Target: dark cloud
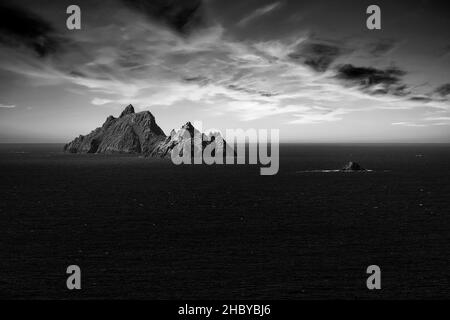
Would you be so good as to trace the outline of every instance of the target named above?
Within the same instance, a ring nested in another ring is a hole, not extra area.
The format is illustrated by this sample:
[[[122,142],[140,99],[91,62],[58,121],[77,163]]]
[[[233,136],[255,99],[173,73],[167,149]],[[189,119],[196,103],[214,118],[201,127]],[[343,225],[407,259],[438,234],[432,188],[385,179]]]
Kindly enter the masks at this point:
[[[206,19],[202,0],[122,0],[128,7],[139,12],[144,14],[152,20],[161,22],[180,34],[186,35],[195,29],[206,26]]]
[[[356,67],[350,64],[346,64],[337,67],[337,78],[360,86],[364,89],[375,89],[370,93],[375,94],[386,94],[388,93],[400,96],[404,96],[409,94],[407,86],[401,83],[401,79],[405,72],[395,67],[388,68],[383,70],[369,67]]]
[[[346,64],[337,67],[337,78],[356,85],[359,85],[364,91],[374,95],[379,95],[390,94],[398,96],[406,96],[412,94],[407,85],[402,83],[402,78],[405,74],[405,72],[395,67],[391,67],[383,70],[370,67],[356,67],[350,64]]]
[[[428,102],[432,100],[430,97],[426,96],[414,96],[410,98],[410,100],[415,101],[417,101]]]
[[[25,9],[13,5],[9,5],[2,3],[4,4],[0,4],[0,42],[9,46],[25,46],[31,49],[40,56],[43,57],[58,51],[60,47],[58,38],[55,34],[54,30],[50,23],[49,23],[37,15]]]
[[[341,49],[334,45],[323,43],[314,42],[310,43],[302,44],[300,47],[298,52],[292,53],[288,56],[292,59],[297,60],[301,60],[307,65],[319,72],[323,72],[327,70],[331,64],[341,53]]]
[[[450,95],[450,82],[439,87],[434,92],[443,97]]]

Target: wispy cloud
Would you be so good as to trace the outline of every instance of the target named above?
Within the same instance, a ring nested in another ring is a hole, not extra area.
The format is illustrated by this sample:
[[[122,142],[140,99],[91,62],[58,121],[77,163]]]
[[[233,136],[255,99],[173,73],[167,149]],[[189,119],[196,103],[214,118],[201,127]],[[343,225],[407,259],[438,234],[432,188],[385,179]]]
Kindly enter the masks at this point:
[[[107,99],[95,98],[90,102],[94,105],[95,105],[99,106],[107,104],[112,103],[115,101],[113,100]]]
[[[14,105],[8,105],[0,104],[0,108],[2,108],[11,109],[17,107]]]
[[[400,126],[413,127],[425,127],[428,125],[424,124],[417,123],[411,122],[394,122],[396,123],[392,123],[392,125]]]
[[[281,6],[281,2],[277,2],[270,4],[257,9],[242,19],[238,22],[238,25],[242,27],[246,25],[253,20],[258,18],[271,12],[275,10]]]
[[[316,124],[326,122],[333,122],[337,121],[342,120],[342,115],[346,114],[350,111],[343,109],[339,109],[331,110],[326,108],[322,108],[306,107],[302,113],[296,113],[293,115],[295,119],[288,122],[291,124]]]
[[[441,117],[428,117],[424,119],[427,121],[449,121],[450,123],[450,116],[443,116]]]

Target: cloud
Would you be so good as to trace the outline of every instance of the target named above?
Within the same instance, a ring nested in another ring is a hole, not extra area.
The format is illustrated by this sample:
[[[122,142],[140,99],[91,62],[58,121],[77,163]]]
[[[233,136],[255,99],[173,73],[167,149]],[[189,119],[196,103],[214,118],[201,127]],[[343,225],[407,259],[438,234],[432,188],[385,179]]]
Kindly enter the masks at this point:
[[[413,96],[409,98],[412,101],[420,101],[427,102],[432,101],[432,98],[430,96],[426,95],[413,95]]]
[[[436,88],[435,93],[443,97],[450,95],[450,83],[446,83],[448,84],[441,85],[440,87]]]
[[[107,99],[98,98],[94,98],[91,102],[93,105],[97,105],[98,106],[107,104],[115,102],[113,100]]]
[[[396,122],[394,123],[391,124],[397,126],[416,127],[424,127],[428,126],[426,124],[422,124],[411,122]]]
[[[236,40],[219,24],[209,26],[195,23],[181,11],[180,24],[171,22],[178,13],[169,10],[159,18],[154,16],[162,2],[148,2],[139,1],[127,3],[132,9],[113,16],[108,24],[90,25],[88,33],[69,33],[70,43],[80,43],[80,50],[65,50],[58,59],[42,59],[11,48],[0,51],[0,68],[24,76],[30,86],[47,86],[64,85],[67,89],[80,91],[96,106],[118,104],[125,105],[131,103],[138,106],[155,108],[191,102],[206,112],[207,116],[225,114],[232,116],[241,121],[251,121],[272,117],[284,117],[282,121],[294,124],[305,124],[338,121],[355,112],[378,110],[448,110],[448,101],[424,100],[412,100],[408,89],[402,82],[403,72],[395,68],[379,69],[348,65],[332,67],[336,59],[344,54],[346,49],[336,43],[311,38],[307,33],[268,41]],[[149,6],[139,11],[138,6]]]
[[[290,124],[316,124],[326,122],[333,122],[343,120],[342,115],[349,113],[349,111],[344,109],[336,109],[334,110],[329,108],[317,107],[306,107],[301,114],[297,113],[293,115],[296,119],[289,121]]]
[[[276,2],[262,7],[255,10],[250,14],[240,20],[237,24],[238,26],[243,27],[253,20],[258,18],[271,12],[275,10],[281,6],[281,2]]]
[[[0,43],[10,46],[18,47],[23,46],[27,47],[33,50],[38,56],[43,57],[56,52],[60,49],[60,41],[62,41],[56,34],[54,29],[49,22],[46,21],[37,15],[25,9],[16,6],[4,4],[0,4]]]
[[[11,109],[17,107],[14,105],[8,105],[0,104],[0,108],[2,108]]]
[[[429,117],[425,118],[425,120],[430,121],[450,121],[450,116],[443,116],[441,117]]]
[[[296,52],[297,48],[301,43],[305,42],[309,38],[305,37],[299,37],[295,39],[290,39],[286,41],[274,40],[262,42],[253,43],[253,47],[259,51],[254,54],[260,55],[263,54],[267,58],[285,59],[288,58]]]
[[[108,39],[104,42],[92,40],[83,52],[84,59],[76,63],[57,65],[54,61],[46,63],[20,60],[2,67],[26,75],[28,79],[35,79],[39,85],[60,83],[64,82],[84,88],[94,96],[90,102],[94,105],[119,104],[132,103],[139,106],[158,105],[170,106],[181,101],[190,101],[210,110],[212,114],[231,113],[242,121],[251,121],[267,117],[289,115],[295,119],[289,123],[300,124],[340,121],[346,114],[363,110],[424,108],[423,101],[409,101],[407,97],[392,95],[373,95],[361,89],[360,81],[363,76],[349,76],[350,81],[344,86],[333,68],[320,73],[305,64],[293,61],[289,54],[297,52],[302,43],[314,43],[305,37],[269,42],[236,42],[225,37],[220,26],[209,28],[185,38],[163,28],[139,23],[135,26],[119,27],[115,29],[92,29],[90,36],[94,39]],[[429,101],[427,107],[447,108],[446,104],[436,105],[434,101]],[[106,37],[110,32],[116,34],[115,39]]]
[[[184,35],[190,34],[192,30],[205,27],[207,23],[202,0],[132,0],[122,0],[128,7],[137,12],[145,14],[151,21],[159,21],[178,33]]]
[[[322,72],[326,71],[333,61],[341,54],[341,50],[338,46],[330,44],[317,42],[313,41],[305,41],[299,45],[299,48],[297,52],[291,53],[288,56],[294,60],[301,60],[305,64],[313,68],[315,71]]]
[[[392,125],[406,126],[409,127],[417,127],[438,126],[450,126],[450,116],[427,116],[420,121],[416,121],[412,122],[411,121],[399,122],[392,123]]]
[[[382,70],[370,67],[357,67],[350,64],[346,64],[337,67],[337,73],[336,77],[349,83],[359,85],[362,89],[371,94],[392,94],[398,96],[404,96],[408,94],[407,87],[406,85],[401,83],[401,79],[405,72],[397,68],[393,67]]]
[[[437,126],[450,126],[450,116],[429,116],[431,117],[426,117],[424,120],[428,122],[432,125]]]

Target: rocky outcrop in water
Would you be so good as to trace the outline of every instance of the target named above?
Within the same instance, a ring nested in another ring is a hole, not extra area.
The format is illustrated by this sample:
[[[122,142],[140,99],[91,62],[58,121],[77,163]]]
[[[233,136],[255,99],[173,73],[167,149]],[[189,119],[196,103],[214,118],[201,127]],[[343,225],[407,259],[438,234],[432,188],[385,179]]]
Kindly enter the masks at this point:
[[[355,162],[349,162],[340,170],[343,171],[367,171],[361,165]]]
[[[166,136],[161,128],[156,124],[155,117],[148,111],[136,113],[133,106],[129,105],[124,110],[118,119],[110,115],[103,125],[85,136],[81,135],[64,146],[64,152],[76,153],[149,153],[164,140]]]

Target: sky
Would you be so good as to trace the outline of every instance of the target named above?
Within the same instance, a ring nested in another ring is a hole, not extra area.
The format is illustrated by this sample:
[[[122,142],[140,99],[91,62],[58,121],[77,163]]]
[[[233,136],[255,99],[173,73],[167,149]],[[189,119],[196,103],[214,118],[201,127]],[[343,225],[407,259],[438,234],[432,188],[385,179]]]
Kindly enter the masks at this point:
[[[202,121],[204,129],[279,129],[281,142],[339,143],[344,142],[417,142],[437,143],[450,142],[450,17],[448,1],[282,0],[181,0],[109,0],[103,1],[67,0],[2,0],[0,7],[0,143],[67,142],[100,126],[109,115],[118,116],[127,104],[132,104],[137,111],[150,110],[166,134],[187,122]],[[381,30],[369,30],[366,26],[366,7],[376,3],[381,9]],[[66,8],[74,3],[81,8],[81,30],[68,30]]]

